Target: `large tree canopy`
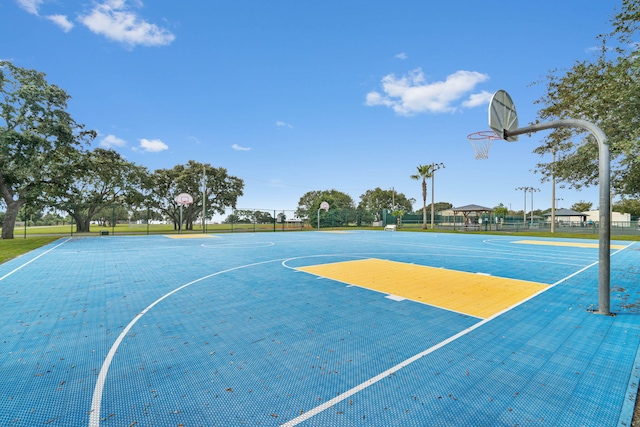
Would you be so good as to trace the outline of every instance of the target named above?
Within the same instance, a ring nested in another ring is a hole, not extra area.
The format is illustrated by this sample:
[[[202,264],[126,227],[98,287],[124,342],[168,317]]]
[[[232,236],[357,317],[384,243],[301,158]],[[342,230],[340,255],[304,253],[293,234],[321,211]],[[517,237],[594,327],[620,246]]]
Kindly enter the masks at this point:
[[[372,190],[368,190],[360,196],[361,201],[358,205],[358,209],[363,212],[370,212],[373,214],[371,219],[377,221],[382,219],[382,212],[384,208],[390,211],[401,210],[408,212],[412,212],[414,199],[409,199],[402,193],[398,193],[393,190],[384,190],[378,187]]]
[[[54,187],[58,188],[69,180],[69,164],[77,155],[82,143],[95,138],[96,133],[92,131],[85,131],[83,126],[75,122],[66,110],[69,96],[64,90],[47,82],[43,73],[18,67],[7,61],[0,61],[0,192],[7,209],[2,230],[2,239],[11,239],[19,209],[26,204],[34,206],[44,204],[44,198]]]
[[[186,225],[186,229],[192,229],[194,221],[201,217],[203,210],[203,179],[206,179],[206,214],[209,218],[213,213],[224,214],[226,207],[236,207],[237,199],[243,195],[244,183],[242,179],[229,175],[225,168],[216,168],[208,164],[204,164],[191,160],[185,165],[177,165],[170,169],[159,169],[152,174],[148,185],[153,207],[172,220],[177,229],[179,222],[179,206],[175,199],[180,193],[186,193],[192,196],[194,201],[192,205],[183,208],[183,221]]]
[[[593,61],[577,61],[573,67],[564,73],[553,71],[547,78],[547,92],[537,103],[542,106],[538,113],[538,120],[545,121],[570,118],[587,120],[599,126],[607,135],[612,159],[612,183],[615,193],[637,197],[640,192],[640,55],[635,44],[640,26],[640,0],[623,0],[621,11],[612,18],[612,31],[608,34],[599,35],[600,49]],[[556,179],[574,188],[595,185],[598,181],[598,150],[596,141],[582,130],[562,128],[554,131],[546,137],[543,144],[534,151],[539,154],[556,153],[556,162],[540,162],[536,169],[547,179],[555,174]]]
[[[305,193],[299,200],[297,209],[295,213],[296,217],[306,219],[309,223],[313,224],[317,221],[318,215],[318,211],[322,202],[327,202],[329,205],[331,210],[344,210],[349,209],[353,210],[355,208],[353,200],[348,194],[332,189],[333,190],[313,191]]]
[[[116,151],[97,148],[93,151],[82,153],[71,166],[68,174],[74,179],[70,186],[60,187],[51,205],[69,213],[75,220],[78,232],[89,232],[91,222],[95,214],[107,207],[113,214],[116,205],[125,210],[130,206],[139,205],[142,201],[142,195],[141,190],[144,180],[148,173],[144,168],[126,160]]]

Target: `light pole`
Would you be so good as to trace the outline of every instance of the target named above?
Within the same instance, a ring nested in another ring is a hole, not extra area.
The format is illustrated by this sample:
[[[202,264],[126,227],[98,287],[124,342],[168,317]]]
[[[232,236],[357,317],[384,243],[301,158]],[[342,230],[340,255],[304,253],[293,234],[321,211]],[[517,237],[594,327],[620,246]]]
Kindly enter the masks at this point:
[[[206,206],[207,202],[206,195],[206,182],[207,184],[206,175],[206,169],[204,163],[203,165],[203,186],[202,191],[203,203],[202,210],[203,208],[202,215],[202,225],[203,233],[206,233]]]
[[[524,199],[523,218],[523,228],[526,223],[526,194],[529,189],[533,187],[517,187],[516,190],[523,190],[524,195]]]
[[[552,195],[551,218],[551,227],[550,229],[551,233],[555,233],[555,204],[556,196],[555,198],[556,182],[555,174],[556,154],[556,147],[554,147],[553,152],[552,176]]]
[[[533,207],[533,194],[534,192],[538,192],[541,190],[539,189],[530,187],[529,190],[531,193],[531,221],[530,225],[532,228],[533,224],[533,214],[534,216]]]
[[[555,198],[555,206],[557,210],[558,208],[558,202],[563,200],[563,198]]]
[[[434,205],[435,201],[434,196],[434,179],[435,171],[441,169],[445,168],[445,165],[442,163],[432,163],[431,167],[432,189],[432,193],[431,214],[431,229],[434,229],[434,218],[435,212]]]

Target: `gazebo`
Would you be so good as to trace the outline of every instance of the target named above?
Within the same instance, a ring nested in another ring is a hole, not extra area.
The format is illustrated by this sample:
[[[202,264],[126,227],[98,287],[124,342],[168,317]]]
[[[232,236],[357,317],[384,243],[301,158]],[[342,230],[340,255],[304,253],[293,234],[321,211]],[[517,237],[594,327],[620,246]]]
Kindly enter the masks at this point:
[[[564,221],[569,225],[578,225],[583,226],[587,221],[588,214],[570,209],[566,209],[562,208],[560,209],[556,209],[554,213],[555,219],[562,224]],[[551,213],[545,213],[544,216],[550,220]]]
[[[456,220],[458,213],[462,213],[464,218],[465,229],[468,228],[468,221],[471,221],[468,217],[470,213],[474,212],[477,217],[481,217],[485,213],[490,214],[494,209],[478,205],[471,204],[469,205],[451,208],[454,214],[454,231],[456,228]],[[489,231],[491,228],[491,221],[489,221]],[[476,227],[479,229],[479,225]]]

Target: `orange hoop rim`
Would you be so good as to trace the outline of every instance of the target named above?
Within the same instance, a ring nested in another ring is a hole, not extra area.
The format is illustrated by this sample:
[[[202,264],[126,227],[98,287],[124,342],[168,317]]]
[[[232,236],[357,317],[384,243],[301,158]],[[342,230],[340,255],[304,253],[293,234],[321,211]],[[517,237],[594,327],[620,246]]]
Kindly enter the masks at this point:
[[[502,139],[496,135],[494,131],[490,130],[486,130],[488,131],[482,131],[471,133],[466,137],[470,140],[495,140]]]

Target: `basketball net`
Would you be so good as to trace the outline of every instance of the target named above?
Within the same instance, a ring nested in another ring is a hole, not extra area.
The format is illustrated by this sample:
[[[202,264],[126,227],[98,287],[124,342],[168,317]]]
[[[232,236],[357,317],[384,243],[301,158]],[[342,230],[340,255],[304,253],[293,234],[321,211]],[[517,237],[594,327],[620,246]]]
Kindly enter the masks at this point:
[[[475,159],[478,160],[484,159],[488,159],[489,154],[489,150],[493,140],[500,139],[493,131],[480,131],[468,135],[467,137],[475,152]]]

